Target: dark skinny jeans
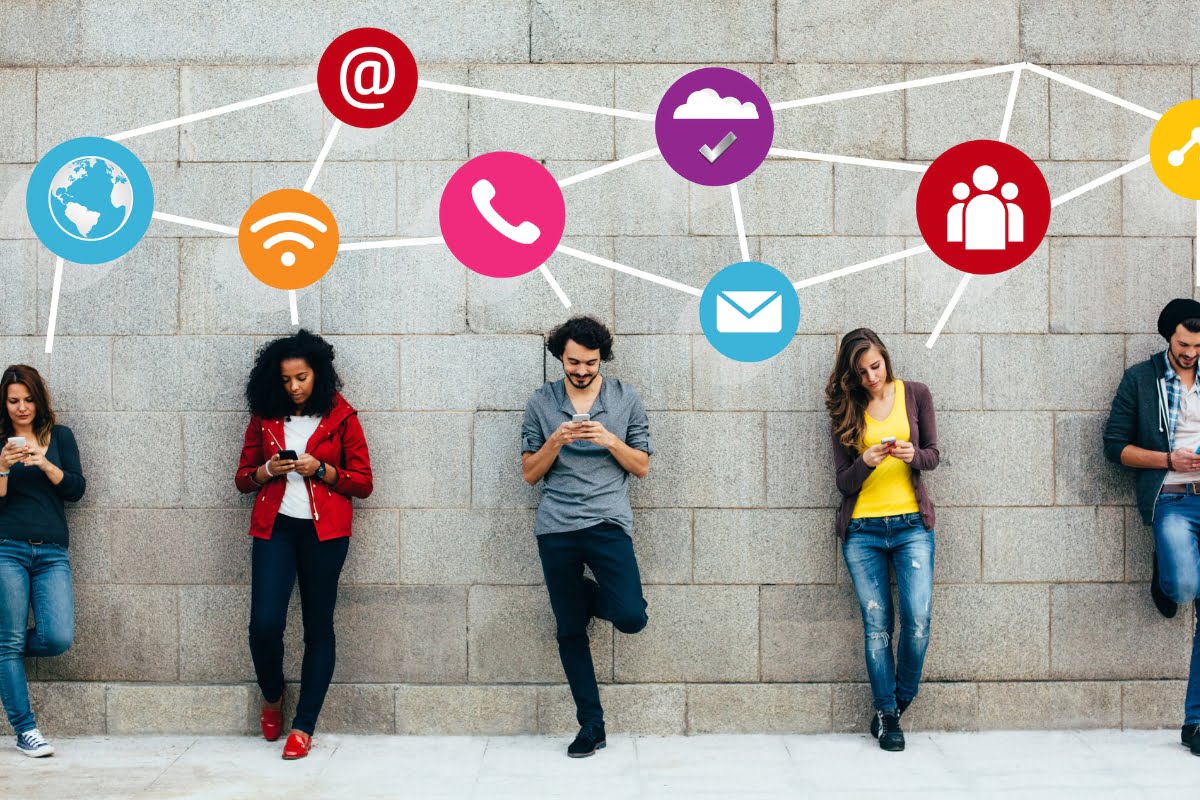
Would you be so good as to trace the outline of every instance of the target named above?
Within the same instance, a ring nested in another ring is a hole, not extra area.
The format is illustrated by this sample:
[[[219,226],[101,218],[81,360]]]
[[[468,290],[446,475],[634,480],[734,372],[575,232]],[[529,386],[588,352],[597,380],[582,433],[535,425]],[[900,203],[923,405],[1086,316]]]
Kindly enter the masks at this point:
[[[617,526],[602,524],[584,530],[544,534],[537,537],[539,553],[551,604],[556,620],[560,658],[577,708],[577,719],[580,725],[603,724],[603,715],[587,631],[592,616],[609,621],[618,631],[629,634],[640,632],[647,625],[646,602],[643,596],[639,571],[630,536]],[[596,578],[596,586],[586,583],[582,577],[585,564]]]
[[[339,579],[348,549],[349,537],[319,542],[312,520],[298,519],[278,514],[269,540],[254,538],[252,546],[251,615],[249,630],[249,645],[260,689],[266,701],[273,702],[281,698],[284,690],[283,660],[284,650],[283,637],[292,589],[298,578],[304,631],[304,653],[302,662],[300,694],[292,727],[312,735],[335,669],[336,646],[333,622]]]

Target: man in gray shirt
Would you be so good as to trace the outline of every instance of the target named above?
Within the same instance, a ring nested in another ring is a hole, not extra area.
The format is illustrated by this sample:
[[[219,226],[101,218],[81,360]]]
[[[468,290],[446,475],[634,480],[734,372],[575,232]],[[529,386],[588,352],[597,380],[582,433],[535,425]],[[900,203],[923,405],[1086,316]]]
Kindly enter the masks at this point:
[[[576,704],[580,732],[568,748],[569,757],[587,757],[605,746],[603,714],[586,631],[591,617],[608,620],[622,633],[637,633],[648,623],[638,567],[632,544],[632,512],[628,495],[629,474],[643,479],[648,474],[651,449],[647,414],[635,388],[599,374],[600,363],[612,359],[613,336],[602,323],[591,317],[575,317],[551,332],[546,347],[564,366],[564,379],[543,384],[527,402],[521,435],[523,477],[531,486],[544,479],[543,495],[535,518],[535,534],[551,605],[556,618],[560,658]],[[596,581],[583,577],[584,565],[589,566]]]

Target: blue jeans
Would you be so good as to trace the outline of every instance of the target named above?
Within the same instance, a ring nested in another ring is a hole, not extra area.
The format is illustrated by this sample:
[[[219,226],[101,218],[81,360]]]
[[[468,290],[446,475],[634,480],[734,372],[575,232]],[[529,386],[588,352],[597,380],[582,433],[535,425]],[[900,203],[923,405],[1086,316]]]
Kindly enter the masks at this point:
[[[577,709],[577,719],[580,725],[603,724],[603,715],[587,631],[588,622],[593,617],[610,621],[618,631],[629,634],[640,632],[648,621],[639,570],[630,536],[617,526],[602,524],[584,530],[543,534],[537,537],[538,549],[552,609],[556,619],[559,654]],[[592,570],[598,589],[582,580],[585,563]]]
[[[1200,497],[1190,494],[1164,493],[1159,495],[1154,511],[1153,527],[1160,586],[1164,593],[1178,604],[1190,603],[1200,596]],[[1200,639],[1194,632],[1188,684],[1185,700],[1185,724],[1200,724]]]
[[[876,710],[896,710],[898,699],[910,703],[917,695],[928,642],[933,585],[934,532],[924,526],[920,514],[913,513],[888,517],[851,519],[843,548],[843,554],[860,604],[864,629],[866,662]],[[896,574],[901,631],[895,659],[891,647],[894,630],[894,619],[889,564]]]
[[[66,548],[56,544],[32,544],[21,540],[0,539],[0,696],[13,730],[19,735],[37,727],[35,716],[31,709],[23,659],[27,657],[47,657],[63,654],[72,644],[74,625],[74,601],[70,567]],[[26,629],[32,603],[35,627]]]

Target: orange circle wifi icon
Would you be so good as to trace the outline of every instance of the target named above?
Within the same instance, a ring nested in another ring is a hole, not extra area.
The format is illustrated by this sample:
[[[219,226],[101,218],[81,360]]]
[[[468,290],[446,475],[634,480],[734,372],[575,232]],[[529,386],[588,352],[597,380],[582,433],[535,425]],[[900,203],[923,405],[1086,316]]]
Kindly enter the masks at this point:
[[[336,222],[329,208],[311,193],[295,189],[280,189],[262,196],[251,205],[242,219],[238,235],[238,246],[243,261],[250,272],[261,281],[271,287],[287,290],[304,288],[320,280],[332,265],[338,252],[339,234]]]

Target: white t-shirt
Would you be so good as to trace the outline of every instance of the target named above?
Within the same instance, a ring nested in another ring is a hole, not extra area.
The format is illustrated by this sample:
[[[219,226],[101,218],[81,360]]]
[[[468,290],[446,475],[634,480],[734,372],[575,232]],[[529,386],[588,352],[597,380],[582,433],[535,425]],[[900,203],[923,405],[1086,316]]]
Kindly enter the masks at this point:
[[[312,519],[312,514],[308,491],[303,477],[297,471],[286,475],[286,487],[279,513],[290,517],[302,519]],[[306,451],[308,442],[320,423],[322,417],[314,416],[292,416],[284,419],[285,449],[294,450],[299,456]]]
[[[1179,413],[1176,426],[1174,449],[1185,448],[1194,453],[1200,444],[1200,380],[1194,380],[1191,389],[1185,389],[1180,401]],[[1163,484],[1191,483],[1200,481],[1200,472],[1182,472],[1168,471]]]

